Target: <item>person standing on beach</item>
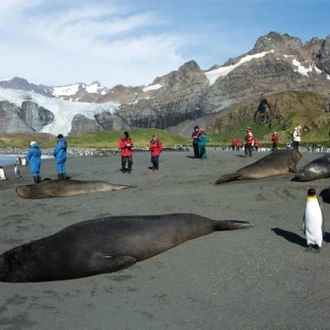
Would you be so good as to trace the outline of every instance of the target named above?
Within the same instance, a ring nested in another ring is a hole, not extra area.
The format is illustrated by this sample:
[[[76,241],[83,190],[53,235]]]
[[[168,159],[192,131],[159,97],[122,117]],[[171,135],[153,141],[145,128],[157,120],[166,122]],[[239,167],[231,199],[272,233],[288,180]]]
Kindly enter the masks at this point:
[[[194,158],[196,159],[200,158],[199,156],[198,139],[199,127],[197,124],[194,128],[194,130],[192,134],[192,141],[194,154]]]
[[[202,159],[206,159],[207,157],[206,151],[206,147],[207,137],[205,131],[203,129],[199,129],[198,136],[198,146],[199,158]]]
[[[41,166],[41,155],[42,153],[39,147],[35,141],[31,141],[30,144],[30,148],[26,156],[28,160],[30,172],[33,178],[35,184],[41,182],[40,170]]]
[[[254,141],[253,146],[254,144],[255,151],[257,151],[258,153],[259,147],[259,142],[258,138],[255,138]]]
[[[292,133],[293,143],[293,148],[297,150],[299,150],[299,148],[301,140],[301,126],[299,125],[296,127],[295,127]]]
[[[53,155],[56,159],[56,167],[57,169],[58,179],[66,179],[66,170],[67,150],[67,143],[63,135],[59,134],[57,137],[57,143],[53,151]]]
[[[244,150],[246,156],[252,156],[252,149],[253,139],[253,135],[252,131],[250,127],[247,127],[246,130],[245,141],[246,141],[245,145]]]
[[[275,131],[272,135],[272,150],[276,150],[278,147],[279,140],[279,136],[277,132]]]
[[[121,166],[122,164],[121,172],[124,173],[129,173],[129,175],[132,171],[133,159],[133,149],[134,145],[133,141],[129,136],[129,134],[126,130],[123,135],[119,141],[118,145],[121,151]],[[126,163],[128,163],[128,168],[126,171]]]
[[[159,169],[159,157],[162,151],[162,144],[155,134],[153,134],[149,144],[149,146],[151,157],[151,162],[153,166],[152,166],[151,170],[154,171],[158,171]]]

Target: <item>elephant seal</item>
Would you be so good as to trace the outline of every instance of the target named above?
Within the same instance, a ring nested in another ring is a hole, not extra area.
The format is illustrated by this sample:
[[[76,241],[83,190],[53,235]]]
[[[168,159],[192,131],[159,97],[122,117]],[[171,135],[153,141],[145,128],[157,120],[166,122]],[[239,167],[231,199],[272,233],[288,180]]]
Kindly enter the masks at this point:
[[[318,200],[316,196],[316,192],[314,188],[310,188],[312,189],[308,189],[307,198],[303,220],[303,231],[306,236],[307,244],[307,250],[311,251],[315,251],[319,252],[321,249],[324,233],[323,213],[320,205]]]
[[[217,180],[214,184],[219,184],[229,182],[236,180],[242,180],[257,179],[269,177],[284,174],[290,171],[295,172],[297,171],[296,166],[298,162],[302,156],[297,150],[294,149],[290,150],[276,150],[253,163],[240,169],[233,173],[224,175]]]
[[[28,199],[39,199],[55,197],[66,197],[98,192],[104,192],[124,189],[133,188],[137,185],[114,184],[102,181],[91,181],[69,180],[47,180],[36,184],[25,185],[17,186],[16,189],[18,196]]]
[[[319,157],[313,160],[305,165],[296,172],[295,177],[291,180],[296,181],[305,182],[323,178],[327,178],[330,177],[330,154],[326,154],[324,155]]]
[[[89,220],[74,224],[50,236],[24,244],[7,251],[0,255],[0,281],[7,282],[34,282],[64,280],[86,277],[104,273],[114,272],[129,267],[137,262],[150,258],[189,240],[218,231],[241,229],[251,227],[250,222],[232,220],[218,221],[194,214],[184,213],[175,214],[128,216],[118,216]]]

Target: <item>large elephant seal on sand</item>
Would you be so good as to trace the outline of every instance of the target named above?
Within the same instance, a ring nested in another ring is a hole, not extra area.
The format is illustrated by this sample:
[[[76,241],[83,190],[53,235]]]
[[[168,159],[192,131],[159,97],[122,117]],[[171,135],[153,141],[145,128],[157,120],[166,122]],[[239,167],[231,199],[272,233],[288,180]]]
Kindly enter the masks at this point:
[[[218,231],[239,229],[251,227],[248,222],[231,220],[223,221],[217,221],[194,214],[181,213],[183,214],[173,214],[138,216],[122,216],[103,218],[81,222],[70,226],[52,235],[14,248],[0,255],[0,281],[11,282],[31,282],[52,281],[79,278],[105,273],[114,272],[128,267],[139,261],[150,258],[189,240]]]
[[[323,178],[327,178],[330,177],[330,154],[326,154],[324,155],[319,157],[313,160],[305,165],[296,172],[295,177],[291,180],[296,181],[302,181],[300,182],[310,181]]]
[[[214,184],[219,184],[229,182],[236,180],[242,180],[257,179],[280,175],[289,172],[297,172],[296,166],[298,162],[302,156],[297,150],[293,149],[291,150],[276,150],[272,152],[264,157],[253,163],[240,169],[233,173],[224,175],[217,180]]]
[[[66,197],[79,195],[98,192],[104,192],[125,189],[137,187],[135,185],[115,184],[110,183],[102,181],[91,181],[69,180],[47,180],[37,184],[23,185],[17,187],[16,190],[18,196],[28,199],[38,199],[56,197]]]

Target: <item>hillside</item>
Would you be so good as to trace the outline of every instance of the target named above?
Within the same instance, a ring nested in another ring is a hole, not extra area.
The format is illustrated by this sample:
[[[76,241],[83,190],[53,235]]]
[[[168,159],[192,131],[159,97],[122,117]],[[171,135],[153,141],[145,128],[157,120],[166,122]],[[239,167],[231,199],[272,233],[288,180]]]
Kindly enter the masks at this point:
[[[271,134],[275,131],[279,132],[281,142],[285,143],[290,140],[290,135],[293,128],[298,125],[301,125],[303,129],[303,143],[322,142],[328,141],[328,134],[330,126],[330,99],[329,95],[309,92],[286,91],[265,96],[257,100],[245,103],[235,108],[230,112],[217,119],[211,124],[207,126],[208,133],[214,140],[223,141],[230,141],[233,136],[242,137],[244,136],[246,126],[250,126],[260,141],[271,142]]]

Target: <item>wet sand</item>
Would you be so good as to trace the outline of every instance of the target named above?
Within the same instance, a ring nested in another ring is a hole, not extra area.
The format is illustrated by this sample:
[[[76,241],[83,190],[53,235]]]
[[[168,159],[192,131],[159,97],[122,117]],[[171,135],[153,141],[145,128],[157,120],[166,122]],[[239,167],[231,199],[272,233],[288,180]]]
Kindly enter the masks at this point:
[[[245,158],[242,153],[218,150],[208,150],[208,160],[200,161],[191,158],[193,152],[163,152],[160,161],[160,170],[157,174],[149,171],[150,161],[148,152],[136,152],[134,156],[133,175],[124,175],[119,172],[121,156],[97,157],[72,157],[67,160],[68,175],[74,179],[91,180],[104,180],[112,183],[137,184],[138,188],[73,197],[36,200],[20,199],[15,192],[15,186],[32,182],[27,168],[21,168],[23,178],[14,178],[13,167],[6,168],[9,181],[0,181],[0,253],[25,242],[44,237],[74,223],[99,217],[117,215],[136,215],[187,212],[196,213],[214,219],[233,219],[249,221],[254,227],[250,229],[215,233],[195,239],[119,272],[75,280],[37,283],[0,283],[0,329],[26,329],[41,330],[48,329],[133,329],[231,329],[329,329],[328,312],[330,301],[330,234],[327,234],[320,254],[305,252],[306,243],[302,230],[302,220],[308,187],[314,187],[318,194],[329,187],[329,179],[323,179],[307,183],[292,182],[293,173],[261,180],[236,182],[215,186],[213,182],[223,174],[232,172],[262,157],[267,153],[255,153],[251,158]],[[42,177],[57,178],[54,160],[45,160],[42,164]],[[319,198],[324,210],[327,232],[330,209],[329,202]],[[298,168],[321,154],[305,153],[298,164]]]

